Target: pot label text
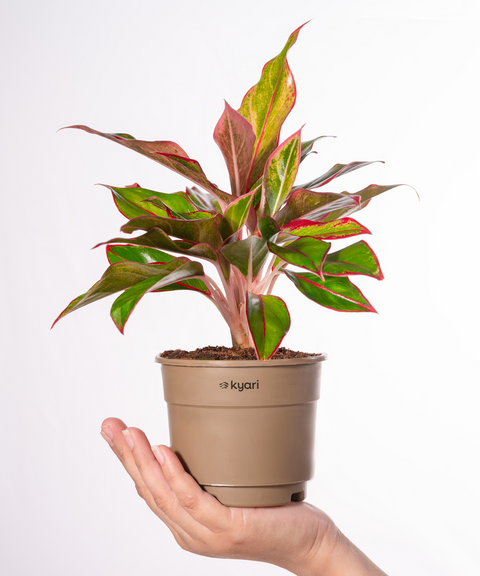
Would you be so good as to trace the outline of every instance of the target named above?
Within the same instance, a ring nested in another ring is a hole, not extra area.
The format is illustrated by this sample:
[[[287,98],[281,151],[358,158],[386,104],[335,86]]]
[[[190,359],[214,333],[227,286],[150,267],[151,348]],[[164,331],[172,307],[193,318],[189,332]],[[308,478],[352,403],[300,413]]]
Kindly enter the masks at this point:
[[[233,389],[237,390],[241,392],[247,390],[259,389],[259,380],[254,381],[242,382],[236,382],[232,380],[229,382],[225,381],[218,384],[223,389]]]

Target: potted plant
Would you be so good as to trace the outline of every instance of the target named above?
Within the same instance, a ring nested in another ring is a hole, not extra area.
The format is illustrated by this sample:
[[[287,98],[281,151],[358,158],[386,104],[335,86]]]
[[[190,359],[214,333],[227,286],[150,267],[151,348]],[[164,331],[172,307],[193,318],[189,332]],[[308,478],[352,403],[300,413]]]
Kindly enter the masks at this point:
[[[71,126],[113,141],[142,154],[180,174],[193,184],[183,192],[164,193],[147,190],[136,184],[124,187],[109,186],[116,206],[128,220],[120,230],[137,236],[116,238],[103,243],[110,264],[100,280],[66,307],[55,322],[69,313],[106,296],[121,292],[112,305],[111,318],[122,333],[131,313],[146,293],[176,290],[194,290],[214,304],[230,328],[233,345],[227,360],[169,358],[159,355],[168,407],[172,447],[198,482],[227,505],[242,506],[276,505],[304,498],[306,481],[312,477],[316,401],[319,396],[320,365],[325,355],[302,354],[284,359],[275,355],[290,326],[290,314],[284,301],[273,292],[279,277],[292,281],[299,291],[321,306],[344,312],[374,312],[374,308],[349,277],[362,274],[381,281],[383,276],[377,257],[364,239],[333,252],[331,241],[370,233],[350,215],[364,208],[372,198],[394,187],[371,185],[358,192],[331,193],[317,190],[340,176],[371,163],[366,161],[334,165],[329,171],[308,183],[295,183],[300,163],[310,154],[317,139],[302,141],[301,129],[280,142],[280,128],[296,101],[296,88],[286,55],[297,39],[301,26],[291,34],[283,50],[264,66],[259,82],[249,89],[237,111],[227,104],[214,130],[214,139],[224,156],[232,188],[226,193],[209,180],[198,163],[173,141],[142,141],[124,133],[103,133],[84,126]],[[219,277],[216,281],[203,270],[202,259],[214,265]],[[244,351],[254,349],[253,359]]]

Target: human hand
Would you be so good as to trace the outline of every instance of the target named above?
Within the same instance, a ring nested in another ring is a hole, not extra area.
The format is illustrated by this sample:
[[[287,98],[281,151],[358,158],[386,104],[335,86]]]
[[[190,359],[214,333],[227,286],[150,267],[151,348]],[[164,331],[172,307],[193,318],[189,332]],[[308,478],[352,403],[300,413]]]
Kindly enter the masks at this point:
[[[167,526],[182,549],[198,554],[212,557],[256,560],[277,565],[301,576],[319,575],[332,576],[347,574],[379,576],[384,574],[344,537],[325,513],[306,502],[293,502],[285,506],[262,508],[230,508],[222,505],[216,498],[204,491],[184,469],[176,455],[166,446],[151,446],[143,432],[136,428],[129,428],[119,419],[109,418],[102,423],[102,434],[133,480],[138,493],[152,510]]]

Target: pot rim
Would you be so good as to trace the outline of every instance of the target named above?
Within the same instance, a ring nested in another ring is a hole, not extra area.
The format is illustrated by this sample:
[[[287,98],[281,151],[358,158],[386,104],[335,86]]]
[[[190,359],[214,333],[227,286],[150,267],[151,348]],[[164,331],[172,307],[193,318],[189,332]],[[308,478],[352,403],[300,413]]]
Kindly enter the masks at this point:
[[[259,360],[205,360],[183,359],[173,359],[161,357],[161,354],[156,355],[154,362],[167,365],[191,367],[202,366],[216,368],[254,366],[258,368],[273,366],[288,366],[302,364],[311,364],[326,360],[328,357],[326,353],[322,353],[318,355],[299,358],[294,358],[270,360],[263,361]]]

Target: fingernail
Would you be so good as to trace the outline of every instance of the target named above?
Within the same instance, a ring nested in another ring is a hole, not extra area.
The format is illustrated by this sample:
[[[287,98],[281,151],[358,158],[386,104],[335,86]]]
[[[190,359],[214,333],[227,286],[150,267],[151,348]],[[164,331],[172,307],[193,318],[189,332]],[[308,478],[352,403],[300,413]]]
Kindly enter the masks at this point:
[[[101,426],[101,431],[111,440],[113,440],[113,432],[110,427],[111,426],[105,425],[107,426]]]
[[[133,450],[134,446],[134,443],[133,438],[128,429],[126,429],[122,431],[122,433],[124,436],[126,442],[130,449]]]
[[[100,432],[101,435],[108,444],[113,447],[114,445],[112,441],[108,436],[106,432],[102,429]]]
[[[155,456],[160,465],[163,465],[165,458],[163,453],[159,446],[155,445],[157,446],[152,446],[152,449]]]

